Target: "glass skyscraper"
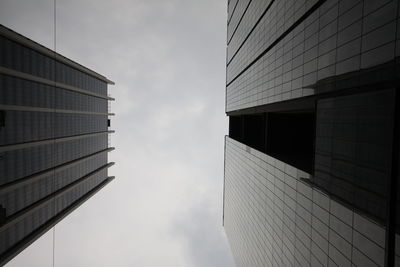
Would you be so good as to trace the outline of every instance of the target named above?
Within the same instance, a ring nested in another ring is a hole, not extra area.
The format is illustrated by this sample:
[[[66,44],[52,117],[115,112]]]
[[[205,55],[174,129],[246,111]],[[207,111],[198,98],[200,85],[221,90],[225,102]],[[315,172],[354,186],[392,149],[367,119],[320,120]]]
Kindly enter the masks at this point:
[[[226,91],[226,113],[229,117],[229,134],[225,140],[224,207],[223,222],[237,267],[268,266],[400,266],[400,190],[399,173],[400,37],[399,0],[228,0],[228,15]]]
[[[0,265],[3,265],[114,178],[108,176],[107,170],[113,163],[108,162],[108,152],[114,149],[109,145],[110,119],[109,101],[113,100],[107,93],[107,85],[113,82],[93,71],[3,26],[0,26]]]

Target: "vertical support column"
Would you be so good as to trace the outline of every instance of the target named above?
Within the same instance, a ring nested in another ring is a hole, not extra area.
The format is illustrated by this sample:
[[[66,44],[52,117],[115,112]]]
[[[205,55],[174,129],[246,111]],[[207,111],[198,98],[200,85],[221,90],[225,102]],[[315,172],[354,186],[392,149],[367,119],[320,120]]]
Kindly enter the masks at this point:
[[[400,133],[399,129],[400,109],[400,91],[399,93],[400,88],[396,88],[395,93],[395,107],[394,118],[392,154],[391,173],[391,178],[388,187],[388,192],[389,200],[387,212],[388,216],[387,215],[388,220],[386,232],[386,251],[385,266],[395,266],[395,250],[396,242],[395,238],[397,221],[396,223],[397,212],[400,207],[397,207],[397,197],[398,199],[397,192],[399,185],[399,149],[400,141],[399,143]]]

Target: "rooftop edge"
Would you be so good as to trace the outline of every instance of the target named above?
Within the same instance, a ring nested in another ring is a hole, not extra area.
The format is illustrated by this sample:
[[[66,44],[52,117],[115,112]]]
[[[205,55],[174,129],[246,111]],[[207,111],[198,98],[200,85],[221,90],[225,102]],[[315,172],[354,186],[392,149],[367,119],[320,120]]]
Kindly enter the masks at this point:
[[[10,39],[28,47],[56,60],[85,73],[105,82],[110,85],[116,84],[102,75],[66,57],[28,38],[8,28],[1,24],[0,25],[0,35]]]

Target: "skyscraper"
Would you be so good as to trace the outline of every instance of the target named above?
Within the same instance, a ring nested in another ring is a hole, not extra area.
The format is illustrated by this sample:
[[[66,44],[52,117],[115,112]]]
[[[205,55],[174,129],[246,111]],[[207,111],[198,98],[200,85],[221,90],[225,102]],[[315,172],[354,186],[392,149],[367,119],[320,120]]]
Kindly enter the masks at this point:
[[[114,99],[107,95],[107,85],[113,82],[93,71],[3,26],[0,26],[0,266],[7,262],[113,179],[108,177],[107,170],[114,163],[108,163],[108,152],[113,150],[109,143],[110,112],[108,102]]]
[[[264,266],[400,266],[400,237],[399,128],[400,34],[399,1],[333,0],[228,0],[227,64],[226,79],[226,113],[229,117],[229,134],[225,140],[224,208],[223,222],[237,267]]]

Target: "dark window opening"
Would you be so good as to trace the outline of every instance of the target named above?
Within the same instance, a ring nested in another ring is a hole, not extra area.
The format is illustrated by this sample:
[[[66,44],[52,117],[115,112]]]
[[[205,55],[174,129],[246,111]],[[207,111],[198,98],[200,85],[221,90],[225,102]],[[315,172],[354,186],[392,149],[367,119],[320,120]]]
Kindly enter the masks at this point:
[[[110,119],[108,119],[107,122],[107,126],[110,127],[111,123]]]
[[[242,120],[241,116],[230,116],[229,119],[229,136],[233,139],[240,141],[241,140],[242,132]]]
[[[302,113],[269,113],[268,116],[267,139],[266,154],[267,154],[306,172],[311,173],[313,168],[314,141],[315,117],[315,112],[304,112]]]
[[[4,225],[4,224],[6,220],[6,210],[0,203],[0,226]]]
[[[314,110],[309,111],[281,113],[263,113],[248,115],[230,116],[229,135],[231,138],[280,160],[297,168],[312,174],[313,168],[314,148],[315,114]]]
[[[5,127],[5,111],[0,110],[0,128]]]
[[[312,173],[313,169],[314,147],[315,117],[315,110],[308,110],[310,111],[279,113],[262,113],[249,115],[229,116],[229,137],[280,160],[308,173]]]
[[[243,116],[243,142],[247,145],[261,151],[265,151],[265,122],[266,124],[265,115],[263,114],[256,114],[254,115],[247,115]]]

